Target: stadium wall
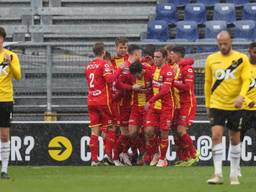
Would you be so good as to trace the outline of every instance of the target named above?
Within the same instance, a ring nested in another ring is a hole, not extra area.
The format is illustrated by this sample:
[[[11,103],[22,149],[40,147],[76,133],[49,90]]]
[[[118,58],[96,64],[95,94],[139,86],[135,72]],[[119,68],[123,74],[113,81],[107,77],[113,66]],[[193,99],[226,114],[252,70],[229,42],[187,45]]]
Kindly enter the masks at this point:
[[[88,122],[54,122],[50,123],[42,122],[13,122],[11,130],[11,155],[10,160],[12,165],[46,165],[50,166],[55,165],[89,165],[91,157],[89,150],[90,131],[88,127]],[[194,141],[194,143],[201,152],[199,165],[208,165],[212,164],[212,154],[211,149],[212,141],[210,137],[210,127],[207,121],[200,121],[195,123],[189,131]],[[242,152],[241,163],[243,165],[256,165],[256,146],[253,144],[254,136],[253,132],[249,132],[244,139]],[[174,142],[172,134],[170,132],[169,141],[171,144],[167,152],[167,159],[170,163],[172,165],[176,158],[176,154],[173,150],[173,146]],[[103,159],[103,141],[101,137],[100,142],[100,148],[99,159]],[[228,164],[227,158],[228,152],[226,151],[223,156],[224,164]],[[224,135],[223,140],[223,144],[228,146],[228,140]]]

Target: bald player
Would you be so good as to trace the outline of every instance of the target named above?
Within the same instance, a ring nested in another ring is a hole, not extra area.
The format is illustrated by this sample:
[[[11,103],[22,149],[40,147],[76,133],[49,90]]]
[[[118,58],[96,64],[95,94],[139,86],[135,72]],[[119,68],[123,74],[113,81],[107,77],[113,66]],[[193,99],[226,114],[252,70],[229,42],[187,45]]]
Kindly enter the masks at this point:
[[[246,55],[232,49],[232,42],[230,34],[226,31],[222,31],[217,36],[217,40],[219,51],[208,56],[205,67],[205,99],[207,111],[209,116],[212,129],[212,143],[213,141],[212,149],[214,169],[214,176],[207,181],[208,184],[223,184],[222,161],[224,150],[222,143],[222,138],[225,126],[229,129],[230,150],[230,185],[236,185],[240,184],[238,177],[238,169],[240,162],[241,151],[240,142],[240,136],[241,124],[243,120],[241,110],[246,95],[249,88],[250,80],[250,65],[248,57]]]

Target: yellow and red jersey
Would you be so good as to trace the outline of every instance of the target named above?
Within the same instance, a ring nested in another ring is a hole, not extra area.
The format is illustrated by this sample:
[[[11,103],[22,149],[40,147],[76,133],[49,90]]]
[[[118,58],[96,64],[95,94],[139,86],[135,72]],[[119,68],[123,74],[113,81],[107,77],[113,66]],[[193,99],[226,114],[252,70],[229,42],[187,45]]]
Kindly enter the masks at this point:
[[[177,88],[173,87],[172,89],[173,89],[174,98],[175,104],[175,108],[178,109],[180,108],[180,99],[179,90]],[[178,80],[180,75],[180,70],[179,65],[175,63],[176,64],[170,63],[168,65],[173,68],[175,75],[174,80]]]
[[[175,107],[174,104],[173,92],[171,88],[173,83],[174,77],[175,75],[173,70],[167,63],[160,68],[155,68],[153,75],[152,85],[153,89],[153,96],[150,100],[149,102],[152,104],[155,109],[159,109],[160,110],[163,108],[173,108]]]
[[[128,61],[129,56],[128,55],[127,53],[124,57],[120,56],[116,56],[112,57],[111,61],[114,68],[115,69],[119,68],[119,67],[125,63],[127,61]]]
[[[146,91],[141,92],[132,90],[132,97],[131,104],[132,106],[141,107],[145,108],[144,107],[147,101],[151,98],[153,93],[152,92],[152,71],[148,69],[145,68],[144,71],[144,73],[141,79],[135,78],[133,75],[132,78],[133,84],[137,84],[143,86],[143,89]]]

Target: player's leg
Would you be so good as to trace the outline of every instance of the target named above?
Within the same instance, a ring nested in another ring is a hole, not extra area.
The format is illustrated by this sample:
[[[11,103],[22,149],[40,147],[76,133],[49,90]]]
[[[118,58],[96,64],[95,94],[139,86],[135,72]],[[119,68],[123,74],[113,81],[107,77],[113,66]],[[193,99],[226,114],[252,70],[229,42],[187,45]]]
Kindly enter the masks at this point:
[[[96,166],[100,164],[99,160],[98,162],[98,157],[99,147],[98,138],[100,134],[100,130],[102,125],[100,121],[100,113],[96,106],[88,106],[88,110],[90,122],[89,128],[90,126],[91,132],[90,141],[89,146],[92,158],[91,159],[91,166]]]
[[[7,102],[9,103],[1,103],[0,106],[0,124],[1,148],[0,152],[2,163],[1,174],[1,178],[4,179],[9,179],[8,172],[8,168],[10,152],[10,130],[12,115],[13,107],[13,103],[11,102]]]
[[[2,127],[0,128],[1,134],[1,158],[2,162],[1,177],[3,179],[9,179],[8,172],[8,168],[10,152],[10,130],[11,129]]]
[[[222,161],[224,150],[222,143],[222,138],[224,130],[225,123],[226,117],[225,111],[216,109],[210,109],[210,117],[211,123],[212,129],[211,127],[212,137],[212,150],[214,169],[214,175],[211,179],[207,180],[208,184],[222,184],[223,182],[222,165]]]
[[[166,167],[168,166],[168,162],[166,159],[166,154],[169,144],[168,139],[171,122],[173,118],[174,113],[173,109],[162,109],[160,116],[160,140],[159,145],[160,155],[159,160],[156,166],[159,167]]]
[[[105,146],[104,151],[105,151],[104,160],[103,160],[105,165],[113,165],[112,154],[113,147],[115,140],[115,126],[113,126],[113,115],[110,106],[101,106],[100,108],[99,106],[100,116],[100,121],[102,125],[102,127],[106,127],[105,144],[104,142]]]
[[[195,146],[194,147],[193,142],[187,130],[191,125],[193,123],[191,123],[194,119],[196,111],[196,107],[195,106],[190,104],[191,103],[183,103],[185,104],[181,104],[181,107],[178,119],[177,135],[179,142],[179,148],[181,149],[182,153],[181,157],[183,162],[182,162],[178,165],[185,166],[190,166],[196,163],[198,160],[199,155],[197,154]]]
[[[227,126],[229,130],[230,144],[230,184],[234,185],[239,184],[240,184],[238,178],[239,172],[238,172],[240,165],[241,151],[240,132],[241,128],[242,130],[242,121],[243,123],[242,111],[231,111],[228,119]]]
[[[145,135],[146,143],[145,147],[146,153],[144,157],[144,162],[146,165],[155,166],[157,163],[159,158],[158,149],[158,139],[156,135],[156,130],[158,126],[159,128],[160,119],[160,115],[157,111],[157,110],[151,108],[147,113],[146,117],[145,130]]]

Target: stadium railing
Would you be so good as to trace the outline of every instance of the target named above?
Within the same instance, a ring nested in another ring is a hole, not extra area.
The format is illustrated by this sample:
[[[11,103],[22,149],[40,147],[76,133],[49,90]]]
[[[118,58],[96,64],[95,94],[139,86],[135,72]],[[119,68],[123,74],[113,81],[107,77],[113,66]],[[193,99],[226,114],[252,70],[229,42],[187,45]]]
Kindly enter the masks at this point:
[[[18,54],[21,62],[23,79],[14,83],[15,91],[15,109],[14,120],[33,120],[44,121],[44,112],[51,113],[57,113],[57,120],[64,121],[70,121],[74,120],[81,121],[88,120],[87,111],[87,84],[84,75],[84,67],[93,56],[91,51],[93,43],[19,43],[7,45]],[[204,62],[209,53],[204,52],[204,49],[212,48],[216,48],[216,42],[195,42],[191,43],[187,42],[180,43],[176,42],[175,44],[185,46],[188,51],[187,56],[195,58],[195,63],[196,79],[195,83],[198,108],[197,111],[197,120],[206,120],[205,112],[203,91],[204,77]],[[246,52],[248,46],[248,42],[234,42],[234,48]],[[114,43],[106,43],[106,49],[113,54],[115,49]],[[171,43],[162,43],[156,42],[155,46],[160,47]],[[150,43],[140,42],[131,42],[143,46]]]

